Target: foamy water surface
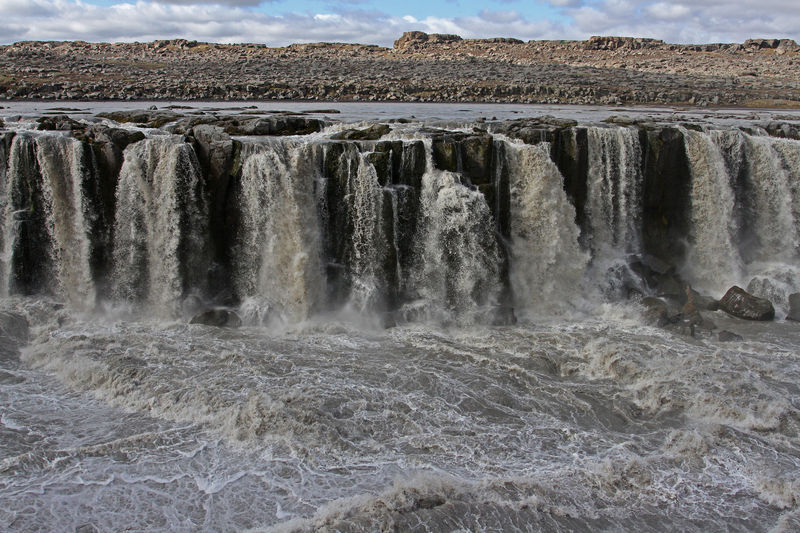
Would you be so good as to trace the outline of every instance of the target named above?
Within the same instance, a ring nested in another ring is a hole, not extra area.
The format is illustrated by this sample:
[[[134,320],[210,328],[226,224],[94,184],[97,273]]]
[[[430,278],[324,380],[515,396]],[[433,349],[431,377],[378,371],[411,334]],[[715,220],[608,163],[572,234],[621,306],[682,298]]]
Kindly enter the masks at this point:
[[[515,326],[448,329],[417,325],[377,330],[332,319],[306,323],[281,331],[250,327],[232,331],[196,325],[75,316],[45,301],[6,301],[5,306],[22,311],[32,323],[31,342],[18,356],[6,349],[1,366],[0,524],[12,531],[141,531],[254,530],[406,531],[693,530],[789,531],[800,527],[800,456],[799,325],[787,322],[751,325],[713,314],[721,327],[734,325],[746,340],[734,343],[680,337],[639,324],[635,308],[605,305],[590,315],[542,319]]]

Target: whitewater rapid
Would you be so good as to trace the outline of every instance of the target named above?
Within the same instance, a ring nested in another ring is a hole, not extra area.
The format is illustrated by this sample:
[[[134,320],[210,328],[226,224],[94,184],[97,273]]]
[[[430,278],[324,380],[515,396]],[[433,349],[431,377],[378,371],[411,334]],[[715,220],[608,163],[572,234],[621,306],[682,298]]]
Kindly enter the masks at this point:
[[[65,530],[91,523],[99,532],[127,527],[139,530],[335,530],[508,531],[661,529],[665,526],[696,530],[793,530],[799,523],[798,391],[800,330],[779,324],[739,329],[749,340],[737,344],[684,339],[641,324],[635,310],[609,306],[606,315],[502,327],[441,330],[424,325],[369,331],[338,321],[310,323],[279,334],[259,328],[223,330],[206,326],[147,322],[80,320],[43,302],[15,304],[47,323],[32,330],[32,341],[19,357],[4,357],[0,392],[3,396],[2,520],[13,530]]]

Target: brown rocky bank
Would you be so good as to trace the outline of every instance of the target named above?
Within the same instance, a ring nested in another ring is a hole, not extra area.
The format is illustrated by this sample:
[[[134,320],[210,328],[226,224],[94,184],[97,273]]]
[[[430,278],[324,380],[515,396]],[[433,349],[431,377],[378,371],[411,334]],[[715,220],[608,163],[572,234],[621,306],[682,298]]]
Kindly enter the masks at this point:
[[[22,42],[0,47],[0,99],[140,99],[171,100],[216,99],[220,100],[275,99],[342,101],[495,102],[570,104],[670,104],[769,107],[800,107],[800,47],[792,40],[756,39],[740,44],[677,45],[651,39],[616,37],[593,37],[587,41],[521,41],[513,38],[463,39],[458,36],[407,32],[390,48],[368,45],[333,43],[298,44],[275,49],[257,44],[212,44],[180,39],[147,43]]]

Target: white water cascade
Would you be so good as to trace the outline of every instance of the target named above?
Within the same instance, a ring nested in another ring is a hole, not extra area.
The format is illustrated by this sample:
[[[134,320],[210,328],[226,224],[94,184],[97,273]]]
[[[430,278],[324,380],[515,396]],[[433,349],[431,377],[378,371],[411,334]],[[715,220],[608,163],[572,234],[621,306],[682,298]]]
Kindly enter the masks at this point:
[[[546,142],[535,146],[507,143],[506,149],[510,180],[511,212],[511,237],[512,241],[510,279],[514,294],[514,308],[522,312],[549,311],[562,308],[564,302],[573,301],[578,296],[589,256],[580,249],[578,242],[579,230],[575,222],[575,209],[568,199],[563,187],[563,177],[549,155],[549,146]]]
[[[642,185],[641,152],[637,129],[624,127],[591,127],[587,129],[588,145],[587,211],[589,216],[591,248],[595,260],[617,259],[621,254],[639,252],[640,242],[639,228],[641,213],[641,189]]]
[[[90,262],[91,245],[87,221],[93,214],[83,194],[83,182],[89,175],[83,155],[83,144],[72,138],[57,136],[42,136],[37,139],[37,157],[43,176],[44,196],[48,209],[47,229],[52,238],[54,259],[60,294],[64,295],[70,303],[78,308],[88,308],[93,305],[96,297]]]
[[[17,135],[14,139],[8,154],[8,167],[2,165],[1,175],[2,179],[2,252],[0,256],[0,295],[7,296],[13,291],[14,261],[15,250],[18,244],[20,224],[17,220],[17,211],[25,209],[21,197],[35,179],[34,173],[35,165],[35,142],[32,136],[26,135]],[[0,150],[5,151],[4,142],[3,146]]]
[[[315,207],[314,184],[318,178],[314,147],[306,144],[277,142],[262,144],[247,144],[243,145],[240,207],[242,220],[234,249],[234,289],[243,301],[242,308],[246,321],[253,323],[265,323],[276,318],[284,322],[297,322],[305,319],[324,302],[324,285],[319,226]]]
[[[800,203],[800,141],[774,138],[760,135],[745,135],[745,148],[748,175],[752,192],[754,220],[749,221],[754,227],[757,242],[751,244],[756,249],[751,251],[751,263],[747,266],[748,290],[756,295],[770,299],[782,313],[787,311],[789,294],[800,292]]]
[[[461,184],[460,174],[434,169],[430,144],[426,143],[427,156],[426,171],[422,178],[422,190],[420,196],[420,212],[414,253],[416,266],[412,270],[408,286],[420,299],[406,306],[406,310],[434,321],[470,323],[491,310],[496,303],[500,292],[499,267],[500,256],[490,210],[483,194]]]
[[[120,174],[117,192],[117,208],[115,224],[114,275],[116,297],[131,302],[145,302],[152,311],[168,315],[179,315],[184,298],[194,291],[202,292],[205,287],[208,269],[208,211],[199,164],[191,146],[176,136],[155,136],[129,146],[125,151],[125,159]]]
[[[2,177],[3,219],[2,240],[2,280],[3,294],[8,294],[14,273],[15,255],[21,254],[19,236],[24,224],[29,240],[35,240],[27,246],[35,246],[40,259],[37,284],[47,292],[64,299],[73,307],[80,310],[90,309],[95,304],[96,292],[90,262],[91,249],[89,221],[94,214],[84,193],[85,180],[91,179],[92,159],[85,156],[82,143],[70,137],[49,135],[36,136],[21,134],[15,137],[10,150],[8,170],[3,169]]]
[[[691,242],[684,270],[691,283],[700,288],[721,294],[734,282],[740,283],[744,268],[735,237],[739,229],[734,210],[736,201],[732,181],[724,156],[723,147],[734,147],[741,142],[741,134],[735,130],[702,132],[682,129],[691,173],[691,215],[692,225]]]
[[[800,148],[800,141],[774,139],[767,136],[745,135],[745,144],[748,166],[748,173],[752,185],[756,216],[753,221],[759,241],[759,250],[755,256],[758,261],[777,261],[790,262],[797,259],[800,250],[800,232],[797,227],[800,220],[800,201],[797,197],[797,188],[798,168],[792,164],[796,165]]]
[[[627,255],[641,253],[642,172],[641,168],[642,154],[637,128],[627,127],[588,127],[587,132],[588,147],[587,198],[586,210],[588,226],[588,241],[592,256],[587,276],[591,287],[600,289],[609,299],[626,298],[627,283],[636,277],[629,271]]]
[[[347,179],[344,192],[347,200],[349,224],[352,228],[350,252],[351,288],[349,305],[357,312],[364,312],[374,309],[378,306],[383,286],[380,270],[387,243],[383,233],[382,221],[384,194],[378,180],[377,171],[363,152],[347,150],[342,156],[347,160]]]

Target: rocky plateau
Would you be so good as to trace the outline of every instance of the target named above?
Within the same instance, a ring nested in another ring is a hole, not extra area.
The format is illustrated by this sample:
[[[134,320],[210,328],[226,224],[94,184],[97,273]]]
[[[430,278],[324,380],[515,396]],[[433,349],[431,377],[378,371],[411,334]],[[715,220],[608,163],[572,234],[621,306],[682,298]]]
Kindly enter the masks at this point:
[[[407,32],[389,48],[371,45],[332,43],[297,44],[274,49],[260,44],[216,44],[176,39],[146,43],[22,42],[0,47],[0,100],[37,99],[102,100],[263,100],[453,102],[492,102],[607,105],[640,104],[800,108],[800,47],[790,39],[755,39],[733,44],[669,44],[658,40],[623,37],[593,37],[586,41],[523,41],[508,38],[464,39],[458,36]]]

